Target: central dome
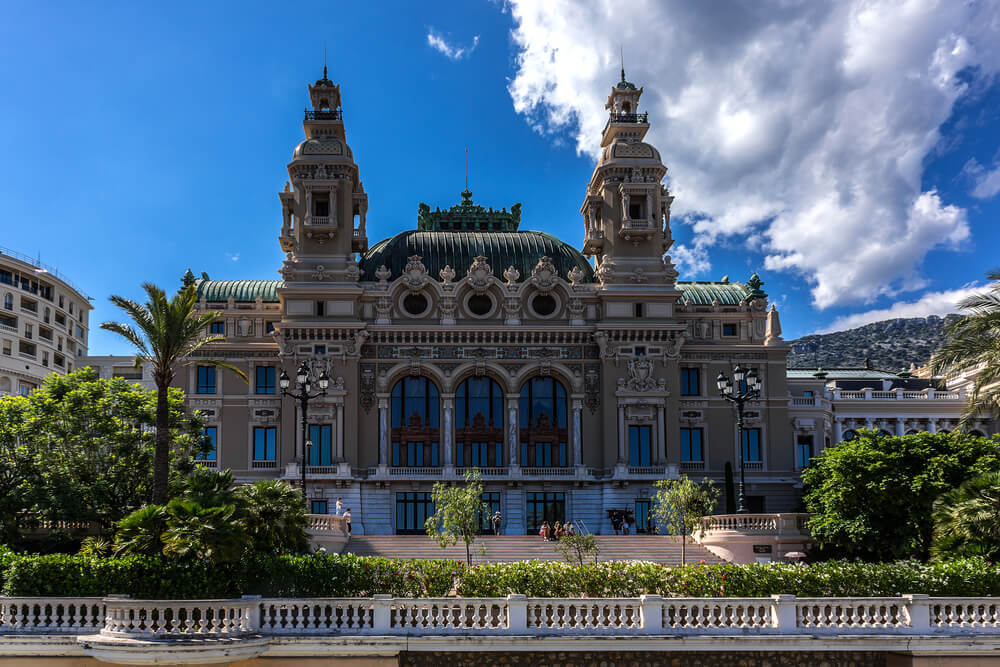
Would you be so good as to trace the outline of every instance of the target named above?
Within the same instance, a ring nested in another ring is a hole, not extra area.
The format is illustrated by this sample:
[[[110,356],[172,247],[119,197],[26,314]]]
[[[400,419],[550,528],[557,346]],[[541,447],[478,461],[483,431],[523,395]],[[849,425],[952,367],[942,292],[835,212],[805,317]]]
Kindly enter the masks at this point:
[[[419,255],[430,276],[439,280],[439,271],[448,265],[462,278],[477,256],[485,256],[495,276],[501,276],[508,267],[512,266],[519,271],[521,281],[531,277],[531,272],[542,257],[549,257],[561,278],[566,279],[568,272],[575,267],[584,272],[583,282],[594,282],[594,271],[584,256],[573,246],[547,233],[536,231],[482,232],[443,231],[423,231],[413,230],[403,232],[377,243],[361,257],[362,280],[374,282],[376,270],[385,264],[394,279],[402,274],[410,256]]]

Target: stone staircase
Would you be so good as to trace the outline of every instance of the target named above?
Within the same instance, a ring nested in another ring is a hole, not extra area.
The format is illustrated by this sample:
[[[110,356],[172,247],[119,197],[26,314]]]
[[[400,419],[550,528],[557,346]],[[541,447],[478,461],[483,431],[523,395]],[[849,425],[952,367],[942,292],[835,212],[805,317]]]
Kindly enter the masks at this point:
[[[465,561],[465,544],[461,543],[442,549],[429,537],[418,535],[396,536],[355,536],[351,537],[343,552],[361,555],[371,555],[407,559],[422,559],[445,558]],[[681,564],[681,539],[675,536],[595,536],[600,550],[598,561],[632,560],[648,561],[672,565]],[[555,550],[553,544],[535,536],[481,536],[472,546],[473,563],[504,562],[526,560],[559,561],[563,559]],[[687,563],[721,563],[721,559],[689,538],[687,545]]]

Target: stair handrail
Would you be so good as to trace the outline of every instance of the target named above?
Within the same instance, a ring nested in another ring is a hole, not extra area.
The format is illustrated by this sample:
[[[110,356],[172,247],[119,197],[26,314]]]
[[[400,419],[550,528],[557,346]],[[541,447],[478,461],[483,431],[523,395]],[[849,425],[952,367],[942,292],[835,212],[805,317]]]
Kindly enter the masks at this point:
[[[591,532],[583,519],[578,520],[573,522],[574,527],[578,526],[580,527],[579,534],[590,534]]]

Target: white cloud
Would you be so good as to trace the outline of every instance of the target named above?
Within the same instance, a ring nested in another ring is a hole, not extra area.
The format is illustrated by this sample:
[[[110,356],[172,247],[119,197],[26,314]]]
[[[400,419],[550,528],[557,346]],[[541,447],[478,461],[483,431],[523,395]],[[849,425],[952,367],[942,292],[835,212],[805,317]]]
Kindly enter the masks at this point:
[[[959,289],[925,293],[919,300],[906,302],[896,302],[887,308],[852,314],[835,319],[830,325],[817,333],[845,330],[888,319],[926,317],[930,315],[941,316],[958,312],[957,303],[974,294],[984,291],[984,286],[972,284]]]
[[[240,257],[240,253],[239,252],[235,253],[231,253],[227,252],[226,255],[230,260],[234,262],[238,261]]]
[[[996,163],[993,169],[988,171],[972,157],[966,164],[962,172],[969,177],[973,183],[973,187],[971,191],[972,196],[982,199],[987,199],[996,195],[1000,190],[1000,163]]]
[[[620,4],[593,0],[510,0],[518,67],[509,89],[515,109],[542,132],[571,131],[580,152],[595,156],[607,116],[602,104],[618,75],[618,45],[624,43],[628,79],[646,88],[641,105],[650,112],[651,132],[646,139],[658,147],[669,169],[674,200],[674,224],[690,224],[694,239],[673,253],[688,270],[706,271],[709,249],[725,237],[758,238],[767,269],[798,274],[810,285],[817,308],[863,302],[914,289],[922,260],[931,249],[956,247],[970,237],[966,212],[920,186],[924,160],[940,140],[939,129],[966,88],[959,71],[986,78],[1000,70],[1000,5],[983,2],[880,1],[741,3],[635,0],[624,13]]]
[[[467,47],[457,47],[450,44],[443,37],[432,28],[427,32],[427,41],[429,46],[452,60],[458,60],[472,53],[478,45],[479,39],[479,35],[474,36],[471,46]]]

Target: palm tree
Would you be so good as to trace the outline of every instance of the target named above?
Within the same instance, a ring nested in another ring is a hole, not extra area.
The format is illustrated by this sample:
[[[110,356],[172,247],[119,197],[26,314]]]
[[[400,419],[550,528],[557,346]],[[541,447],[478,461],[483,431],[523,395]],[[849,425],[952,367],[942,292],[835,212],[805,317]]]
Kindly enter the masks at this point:
[[[957,556],[977,556],[993,560],[1000,552],[1000,472],[992,472],[966,481],[960,486],[939,496],[933,506],[934,533],[931,551],[936,558],[953,558]]]
[[[168,497],[170,434],[168,399],[168,389],[175,376],[175,366],[184,363],[190,363],[191,355],[206,345],[226,340],[222,335],[206,335],[203,330],[220,317],[220,312],[196,312],[197,297],[196,288],[192,283],[182,287],[174,297],[168,300],[163,290],[152,283],[144,283],[142,287],[148,295],[148,302],[144,304],[119,296],[111,296],[110,301],[125,311],[133,323],[104,322],[101,328],[118,334],[133,344],[137,351],[137,365],[146,362],[151,364],[157,389],[156,428],[152,498],[154,504],[166,504]],[[228,368],[246,379],[246,375],[232,366],[218,361],[199,358],[197,363]]]
[[[303,552],[308,550],[308,536],[305,530],[308,524],[302,492],[281,480],[262,480],[255,483],[241,486],[236,490],[238,513],[245,525],[252,549],[256,553]]]
[[[987,273],[988,279],[993,282],[986,291],[968,297],[957,304],[958,309],[971,312],[948,327],[948,340],[932,357],[930,367],[931,373],[955,375],[972,368],[975,374],[972,391],[959,427],[965,430],[971,427],[977,415],[994,412],[1000,403],[1000,268]]]

